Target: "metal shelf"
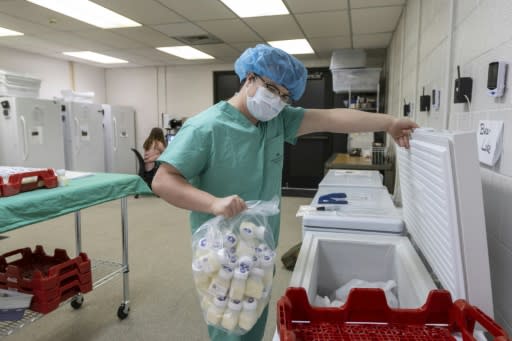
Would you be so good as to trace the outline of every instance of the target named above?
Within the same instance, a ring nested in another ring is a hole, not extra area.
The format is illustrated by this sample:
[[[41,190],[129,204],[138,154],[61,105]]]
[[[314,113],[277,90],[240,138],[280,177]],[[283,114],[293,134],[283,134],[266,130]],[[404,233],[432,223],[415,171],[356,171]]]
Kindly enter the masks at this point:
[[[125,271],[127,267],[119,263],[102,260],[91,260],[91,267],[93,279],[93,289],[97,288],[108,282]],[[0,336],[7,336],[35,321],[46,315],[27,309],[22,319],[15,321],[0,321]],[[60,304],[59,308],[69,303],[72,299],[72,297]]]

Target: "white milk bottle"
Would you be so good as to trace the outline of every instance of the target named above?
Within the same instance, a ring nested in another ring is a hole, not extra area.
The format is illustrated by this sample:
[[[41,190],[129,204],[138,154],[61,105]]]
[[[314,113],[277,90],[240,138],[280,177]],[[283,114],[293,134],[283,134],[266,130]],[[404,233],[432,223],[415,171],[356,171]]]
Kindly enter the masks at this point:
[[[263,290],[262,297],[258,302],[257,313],[258,316],[260,316],[267,305],[269,301],[270,296],[269,298],[271,288],[266,288],[266,286]]]
[[[242,300],[245,292],[246,286],[246,281],[248,277],[249,271],[244,268],[237,268],[234,272],[233,278],[231,283],[231,287],[229,293],[229,297],[233,300]]]
[[[196,246],[195,254],[195,258],[199,258],[203,256],[208,254],[210,250],[209,249],[208,245],[207,238],[201,238],[201,239],[197,241]]]
[[[239,300],[230,300],[228,303],[227,308],[224,313],[222,318],[221,325],[223,327],[228,331],[232,331],[237,327],[240,313],[241,311],[242,306],[242,302]]]
[[[258,317],[257,312],[257,307],[258,301],[251,297],[249,297],[243,301],[243,307],[239,317],[239,327],[244,330],[249,331],[253,327],[256,322]]]
[[[264,273],[263,279],[263,283],[265,287],[270,287],[272,283],[274,270],[274,258],[272,254],[266,253],[268,254],[265,254],[259,259],[261,268],[263,269]]]
[[[209,275],[205,272],[203,270],[201,261],[197,260],[192,263],[192,268],[194,281],[197,289],[201,294],[203,294],[207,291],[210,284],[211,279]]]
[[[212,275],[219,270],[221,265],[218,259],[218,257],[215,251],[210,251],[209,253],[199,258],[200,262],[201,262],[203,271],[207,273],[208,274]]]
[[[256,225],[249,221],[244,221],[240,224],[239,228],[240,238],[246,241],[253,241],[255,237],[255,233]]]
[[[250,297],[254,297],[256,299],[260,299],[262,296],[264,286],[263,282],[264,270],[257,268],[253,268],[250,272],[246,284],[245,295]]]
[[[209,293],[216,296],[226,296],[231,285],[231,279],[233,276],[233,271],[230,267],[223,265],[216,275],[212,280],[208,289]]]
[[[223,247],[229,249],[236,246],[238,242],[238,238],[237,237],[234,233],[230,232],[229,232],[225,234],[223,240]]]
[[[209,307],[207,311],[206,317],[208,324],[215,325],[219,325],[223,316],[224,311],[227,304],[227,298],[224,296],[217,296]]]

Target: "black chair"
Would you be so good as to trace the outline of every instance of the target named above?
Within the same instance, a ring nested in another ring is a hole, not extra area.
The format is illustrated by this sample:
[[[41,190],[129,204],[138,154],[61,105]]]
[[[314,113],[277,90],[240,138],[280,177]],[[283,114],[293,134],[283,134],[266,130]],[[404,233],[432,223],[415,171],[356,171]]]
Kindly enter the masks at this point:
[[[155,166],[150,171],[146,171],[145,168],[145,163],[143,158],[141,154],[136,149],[132,148],[131,149],[134,153],[138,161],[138,170],[137,174],[145,181],[150,188],[151,188],[152,181],[154,177],[159,166],[159,162],[155,162]],[[138,194],[134,197],[138,198]]]

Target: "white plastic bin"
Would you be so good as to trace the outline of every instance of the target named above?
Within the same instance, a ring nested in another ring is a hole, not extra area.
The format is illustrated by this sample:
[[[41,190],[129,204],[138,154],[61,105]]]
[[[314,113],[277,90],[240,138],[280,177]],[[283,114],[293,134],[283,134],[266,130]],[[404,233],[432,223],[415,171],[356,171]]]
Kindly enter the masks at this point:
[[[0,96],[8,96],[25,97],[38,98],[41,84],[41,80],[31,77],[2,70],[0,70]]]
[[[378,171],[366,170],[350,170],[334,169],[330,169],[326,174],[319,184],[319,188],[329,186],[371,187],[383,188],[383,178],[382,174]]]
[[[357,69],[331,69],[333,80],[333,91],[336,93],[352,91],[352,92],[361,91],[377,91],[378,85],[379,84],[381,68],[361,68]]]

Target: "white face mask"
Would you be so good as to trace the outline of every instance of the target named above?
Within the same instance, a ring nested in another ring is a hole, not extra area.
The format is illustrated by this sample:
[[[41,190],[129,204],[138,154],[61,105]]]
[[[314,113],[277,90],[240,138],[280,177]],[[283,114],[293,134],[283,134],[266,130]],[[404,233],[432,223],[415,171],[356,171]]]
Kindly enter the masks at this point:
[[[268,121],[276,117],[282,110],[286,105],[286,103],[282,101],[280,97],[272,93],[264,87],[259,86],[253,97],[247,96],[247,107],[252,116],[259,121]]]

